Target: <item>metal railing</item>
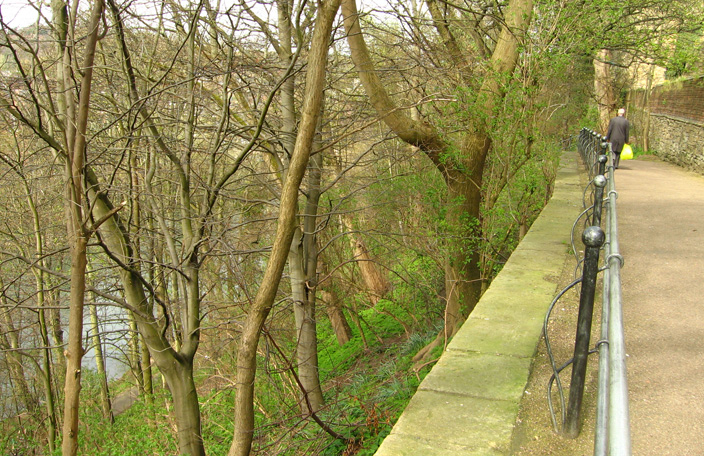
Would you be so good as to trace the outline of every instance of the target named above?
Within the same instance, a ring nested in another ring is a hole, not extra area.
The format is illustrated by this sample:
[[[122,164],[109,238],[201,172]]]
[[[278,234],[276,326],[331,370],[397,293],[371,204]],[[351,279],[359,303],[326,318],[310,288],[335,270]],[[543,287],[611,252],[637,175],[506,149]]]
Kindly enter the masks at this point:
[[[620,270],[623,265],[623,259],[619,252],[618,229],[614,167],[611,159],[610,146],[601,135],[583,128],[577,142],[578,150],[588,171],[590,180],[583,197],[584,210],[574,223],[572,230],[572,245],[581,275],[557,295],[551,304],[545,318],[543,330],[548,354],[553,370],[553,374],[548,384],[548,401],[554,429],[569,438],[576,438],[579,434],[582,403],[588,356],[593,353],[598,353],[599,361],[594,450],[594,456],[627,456],[631,455],[630,442],[630,432],[621,293]],[[551,312],[560,298],[577,284],[581,284],[577,330],[573,357],[558,368],[555,362],[547,331]],[[596,293],[597,277],[603,271],[601,323],[601,334],[595,348],[590,349],[590,340],[594,301]],[[584,257],[580,259],[574,241],[574,234],[582,218],[584,222],[582,237],[584,245]],[[568,402],[566,400],[559,374],[571,364],[572,368]],[[560,402],[561,420],[558,424],[552,401],[554,383]],[[599,259],[603,250],[604,263],[600,268]],[[606,207],[606,217],[602,220],[602,206]]]

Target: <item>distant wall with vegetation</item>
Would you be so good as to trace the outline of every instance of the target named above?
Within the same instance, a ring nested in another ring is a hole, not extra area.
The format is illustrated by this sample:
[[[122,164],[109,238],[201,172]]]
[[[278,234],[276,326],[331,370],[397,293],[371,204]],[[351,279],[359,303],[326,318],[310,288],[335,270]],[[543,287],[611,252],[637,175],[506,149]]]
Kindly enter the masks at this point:
[[[632,142],[639,147],[656,154],[664,159],[700,173],[704,174],[704,76],[682,81],[670,82],[657,86],[649,91],[644,89],[631,92],[628,114],[632,124]]]

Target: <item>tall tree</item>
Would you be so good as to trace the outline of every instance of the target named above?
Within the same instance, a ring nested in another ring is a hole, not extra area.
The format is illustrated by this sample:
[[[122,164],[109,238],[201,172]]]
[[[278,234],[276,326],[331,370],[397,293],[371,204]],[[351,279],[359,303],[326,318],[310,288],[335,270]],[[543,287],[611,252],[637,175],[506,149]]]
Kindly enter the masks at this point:
[[[352,57],[366,92],[381,119],[401,140],[424,151],[442,174],[447,186],[448,211],[447,220],[453,230],[445,272],[446,313],[445,332],[436,339],[435,344],[454,334],[478,300],[482,288],[479,252],[476,244],[481,237],[480,220],[484,166],[491,146],[490,120],[495,114],[506,91],[505,82],[511,78],[519,56],[521,40],[530,23],[533,4],[532,0],[512,0],[503,11],[502,25],[492,49],[487,47],[483,38],[475,42],[480,49],[479,55],[462,49],[452,27],[452,11],[449,4],[429,0],[425,3],[431,13],[434,25],[449,57],[468,85],[478,87],[474,97],[466,101],[465,111],[470,113],[462,130],[451,137],[443,134],[426,119],[416,119],[394,103],[377,71],[366,45],[355,0],[343,0],[342,5],[345,27]],[[480,57],[486,51],[486,71],[479,83],[473,82],[472,59]],[[475,29],[469,29],[477,36],[482,33],[477,23]],[[418,354],[423,356],[428,350]],[[498,9],[493,13],[500,14]]]
[[[53,385],[55,368],[52,354],[48,317],[49,311],[45,308],[49,305],[48,292],[49,284],[45,254],[44,228],[38,206],[40,203],[35,196],[36,190],[33,186],[34,182],[25,167],[29,159],[22,154],[21,136],[15,132],[14,139],[14,147],[17,152],[16,159],[11,158],[10,155],[0,154],[0,160],[13,170],[21,182],[21,187],[25,194],[26,207],[23,211],[28,212],[31,217],[32,247],[25,248],[18,246],[20,253],[28,259],[34,255],[35,259],[31,267],[35,282],[37,324],[41,342],[41,351],[42,355],[41,368],[38,373],[41,377],[44,394],[44,401],[46,408],[46,422],[48,446],[50,451],[54,451],[56,442],[58,419],[56,410],[55,389]],[[7,311],[7,318],[12,318],[8,306]],[[0,283],[4,280],[0,276]],[[6,195],[12,199],[12,195]]]
[[[323,399],[318,370],[317,338],[315,314],[317,248],[315,235],[322,168],[322,151],[316,151],[309,162],[308,185],[306,196],[306,204],[295,232],[289,255],[288,263],[296,337],[296,348],[297,376],[301,389],[300,408],[304,414],[315,413],[323,406]],[[267,23],[250,8],[246,8],[247,12],[258,25],[276,52],[284,71],[295,63],[294,45],[299,49],[306,47],[302,14],[306,6],[289,0],[280,0],[276,2],[277,20],[277,33],[273,32]],[[297,98],[296,73],[292,73],[282,84],[278,105],[281,127],[270,142],[270,167],[281,182],[287,174],[295,145],[299,104]]]
[[[67,189],[67,217],[68,237],[71,254],[71,284],[69,326],[69,341],[65,352],[67,360],[64,394],[64,417],[62,451],[63,455],[76,455],[78,444],[78,429],[83,349],[83,313],[86,285],[87,247],[89,237],[97,227],[91,225],[86,215],[90,212],[84,209],[86,136],[89,113],[94,60],[104,8],[103,0],[97,0],[93,6],[88,25],[88,38],[85,46],[83,63],[79,69],[75,67],[73,57],[76,50],[76,30],[70,27],[65,34],[70,37],[63,49],[61,64],[65,93],[65,105],[67,110],[64,118],[66,122],[65,138]],[[78,101],[74,99],[74,87],[72,82],[81,74]],[[55,25],[59,27],[67,27],[66,23],[60,20],[64,15],[57,15]],[[72,16],[76,18],[76,10]]]
[[[229,456],[244,456],[250,453],[254,430],[254,415],[253,406],[257,348],[262,329],[272,307],[283,269],[288,256],[295,229],[299,186],[303,178],[311,152],[322,104],[323,92],[332,25],[340,4],[339,0],[319,1],[316,22],[308,58],[305,93],[298,130],[289,168],[283,186],[278,218],[276,235],[271,254],[260,288],[249,312],[243,330],[237,356],[238,367],[236,380],[237,390],[234,419],[235,427],[233,441],[229,452]]]

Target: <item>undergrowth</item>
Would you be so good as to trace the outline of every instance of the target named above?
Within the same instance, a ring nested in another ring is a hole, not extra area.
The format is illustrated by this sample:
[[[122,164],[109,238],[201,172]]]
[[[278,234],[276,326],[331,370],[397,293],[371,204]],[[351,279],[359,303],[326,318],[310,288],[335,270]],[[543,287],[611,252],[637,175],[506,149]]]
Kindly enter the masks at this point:
[[[426,366],[417,373],[413,368],[412,356],[437,335],[440,324],[425,326],[408,333],[408,327],[418,327],[417,322],[408,311],[389,299],[359,312],[365,334],[364,340],[358,328],[353,328],[353,338],[346,344],[340,347],[330,326],[322,323],[319,329],[319,345],[321,380],[325,392],[326,408],[319,413],[320,418],[332,429],[346,439],[334,439],[311,420],[304,420],[297,411],[295,401],[285,399],[284,382],[272,372],[261,371],[257,387],[256,421],[258,438],[254,442],[253,454],[290,456],[307,455],[335,456],[372,455],[387,435],[430,368]],[[132,455],[177,455],[178,447],[170,395],[167,389],[157,388],[150,406],[141,397],[111,425],[102,415],[100,408],[98,382],[94,373],[86,369],[83,382],[78,453],[99,456]],[[226,455],[233,437],[233,410],[235,394],[231,378],[212,385],[216,373],[204,368],[197,376],[201,407],[203,436],[207,455]],[[0,454],[13,454],[11,447],[17,447],[18,438],[7,438],[0,446]],[[112,389],[121,391],[129,388],[129,375],[122,380],[113,382]],[[36,452],[23,454],[50,454],[37,447]],[[61,455],[59,441],[53,455]],[[407,323],[406,329],[399,321]],[[155,385],[160,382],[157,374]]]

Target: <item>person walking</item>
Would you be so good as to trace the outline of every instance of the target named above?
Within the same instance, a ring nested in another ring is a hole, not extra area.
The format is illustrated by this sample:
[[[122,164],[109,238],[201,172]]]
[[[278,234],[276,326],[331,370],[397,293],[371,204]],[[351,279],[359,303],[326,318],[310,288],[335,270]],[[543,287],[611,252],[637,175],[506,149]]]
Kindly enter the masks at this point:
[[[629,123],[625,116],[625,108],[620,108],[616,117],[612,118],[609,123],[606,137],[606,141],[611,142],[612,148],[614,155],[614,168],[618,169],[620,158],[620,154],[625,144],[629,142]]]

